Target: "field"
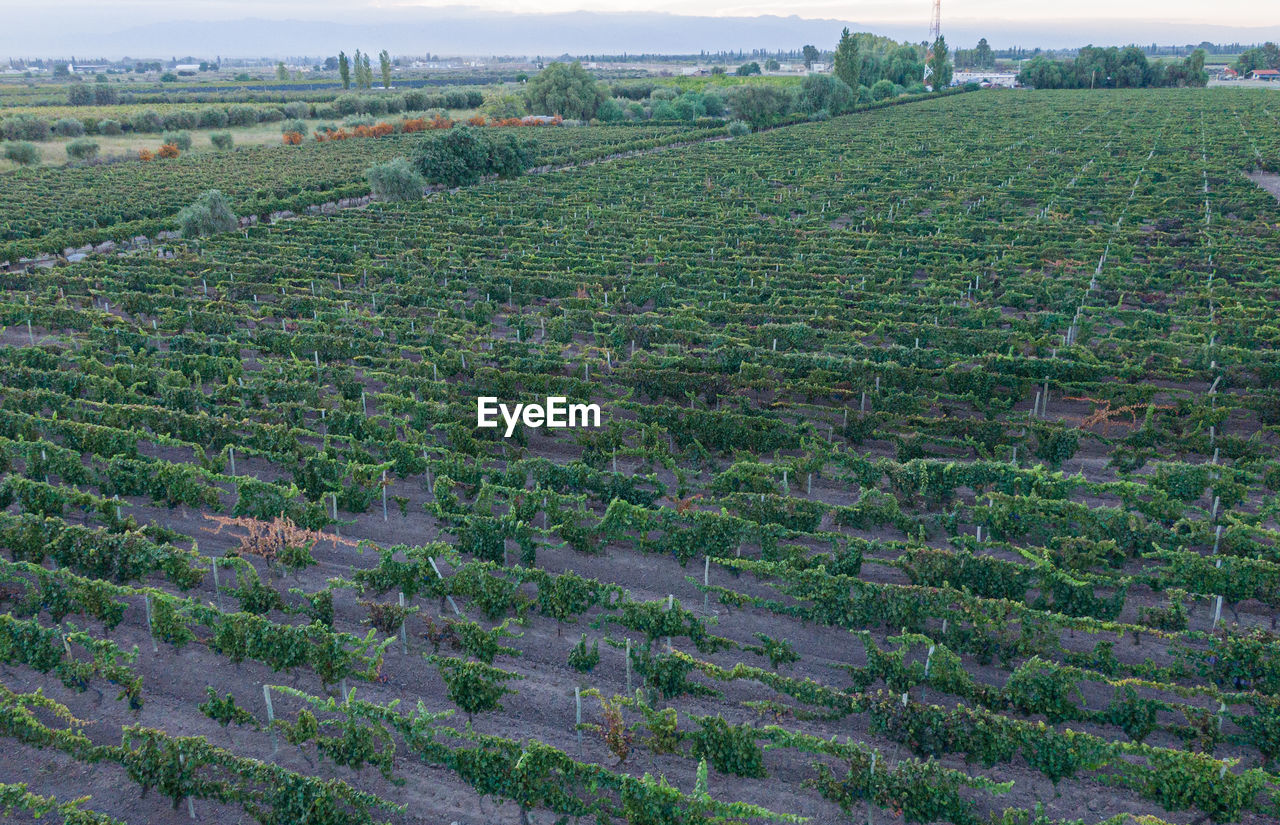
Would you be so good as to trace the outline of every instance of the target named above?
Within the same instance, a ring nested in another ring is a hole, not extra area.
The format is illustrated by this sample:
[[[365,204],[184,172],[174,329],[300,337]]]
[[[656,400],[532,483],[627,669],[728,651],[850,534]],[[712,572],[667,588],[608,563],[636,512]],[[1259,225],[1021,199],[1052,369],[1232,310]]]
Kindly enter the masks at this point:
[[[1280,169],[1280,119],[1267,92],[1211,90],[965,93],[433,194],[417,204],[374,204],[145,252],[6,274],[0,300],[0,457],[0,737],[0,781],[98,813],[100,823],[290,823],[751,822],[992,824],[1274,822],[1280,813],[1280,451],[1280,203],[1245,173]],[[182,157],[173,163],[7,174],[2,195],[10,252],[90,242],[165,222],[212,180],[245,212],[355,190],[368,163],[405,152],[409,136]],[[554,395],[602,407],[599,429],[476,428],[479,396],[532,403]],[[690,137],[642,126],[539,131],[540,159],[590,159]],[[93,226],[71,192],[105,203]],[[30,809],[43,804],[0,784],[0,798]]]

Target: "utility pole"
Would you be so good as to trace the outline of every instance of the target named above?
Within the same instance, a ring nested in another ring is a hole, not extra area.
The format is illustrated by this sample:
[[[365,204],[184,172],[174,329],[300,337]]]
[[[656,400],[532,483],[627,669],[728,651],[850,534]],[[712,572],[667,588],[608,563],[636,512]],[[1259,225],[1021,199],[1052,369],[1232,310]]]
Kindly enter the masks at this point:
[[[941,0],[933,0],[933,6],[930,29],[930,44],[934,43],[941,35],[940,6]]]

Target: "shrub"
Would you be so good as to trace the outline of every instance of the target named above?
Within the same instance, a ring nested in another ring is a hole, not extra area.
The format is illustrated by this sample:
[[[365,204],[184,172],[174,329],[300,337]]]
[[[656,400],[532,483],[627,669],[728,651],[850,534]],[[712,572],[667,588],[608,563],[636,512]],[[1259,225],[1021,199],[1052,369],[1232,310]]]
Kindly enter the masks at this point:
[[[8,142],[4,147],[4,157],[9,160],[21,166],[32,166],[40,163],[40,153],[38,147],[31,142]]]
[[[198,117],[198,128],[224,128],[228,122],[228,116],[226,110],[218,108],[207,108],[201,110]]]
[[[407,92],[403,96],[403,107],[404,111],[423,111],[428,108],[427,95],[425,92],[416,90]]]
[[[330,105],[316,106],[315,117],[319,119],[334,120],[338,118],[340,114],[336,107]]]
[[[84,135],[84,125],[79,119],[73,118],[61,118],[53,124],[52,130],[55,135],[62,137],[79,137]]]
[[[600,661],[599,644],[597,639],[589,649],[586,643],[585,634],[582,634],[579,642],[570,652],[568,658],[568,664],[576,670],[583,673],[590,673]]]
[[[228,125],[239,126],[245,126],[255,124],[258,119],[258,112],[254,107],[241,105],[231,107],[227,112],[227,121]]]
[[[294,120],[292,121],[286,121],[281,128],[282,134],[284,133],[295,132],[301,134],[305,134],[307,130],[306,124],[300,120]]]
[[[180,155],[181,151],[175,144],[165,143],[160,146],[157,152],[157,156],[161,158],[168,159],[176,158]]]
[[[197,128],[199,124],[199,118],[198,113],[192,110],[180,110],[167,113],[162,117],[162,125],[165,130],[174,131]]]
[[[484,132],[472,127],[460,127],[433,136],[419,144],[414,154],[413,163],[425,180],[453,187],[475,183],[484,175],[496,174],[500,177],[518,176],[528,164],[528,147],[509,136],[494,137],[491,132]]]
[[[891,80],[881,79],[874,84],[871,88],[870,93],[872,100],[879,101],[894,96],[895,87]]]
[[[728,127],[728,133],[732,136],[743,136],[748,134],[752,131],[750,125],[744,121],[736,120],[730,123]]]
[[[170,144],[175,146],[182,151],[189,151],[192,145],[192,139],[190,134],[186,132],[166,132],[161,139],[164,144]]]
[[[263,123],[278,122],[285,119],[285,113],[279,108],[269,107],[256,111],[257,121]]]
[[[231,210],[226,198],[219,190],[208,190],[202,194],[192,203],[183,209],[178,215],[179,230],[183,238],[189,238],[234,230],[238,224],[237,218]]]
[[[295,131],[288,131],[283,134],[282,140],[285,145],[299,145],[303,142],[303,137],[302,133]]]
[[[161,118],[159,114],[153,110],[145,110],[131,117],[130,123],[133,131],[140,133],[154,133],[162,131],[163,126]]]
[[[99,144],[92,140],[85,138],[79,138],[68,143],[65,148],[67,155],[74,160],[88,160],[96,156],[99,150]]]
[[[403,157],[398,157],[387,162],[370,167],[365,173],[373,194],[380,200],[389,201],[412,201],[421,199],[425,183],[420,173]]]
[[[143,149],[138,151],[138,159],[143,162],[148,162],[154,160],[156,154],[150,150]]]
[[[307,102],[296,101],[285,104],[282,108],[285,117],[296,120],[311,117],[311,107]]]
[[[47,121],[27,115],[18,115],[6,118],[0,122],[0,132],[6,140],[17,141],[45,141],[51,138],[51,128]]]
[[[210,135],[210,141],[214,148],[220,150],[228,150],[233,147],[234,141],[232,134],[229,132],[215,132]]]
[[[99,134],[106,136],[118,136],[124,132],[120,121],[109,119],[99,121],[97,128]]]

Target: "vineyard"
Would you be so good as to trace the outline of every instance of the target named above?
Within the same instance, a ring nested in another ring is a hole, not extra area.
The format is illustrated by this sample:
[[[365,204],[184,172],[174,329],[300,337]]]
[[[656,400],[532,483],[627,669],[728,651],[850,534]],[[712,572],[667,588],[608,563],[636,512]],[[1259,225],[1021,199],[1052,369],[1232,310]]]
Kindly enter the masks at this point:
[[[735,137],[722,128],[636,126],[530,130],[540,166],[583,165],[271,224],[131,254],[6,274],[0,298],[0,743],[0,812],[72,823],[782,823],[1010,825],[1268,823],[1280,818],[1280,202],[1245,175],[1280,170],[1280,108],[1265,90],[1145,90],[958,93]],[[172,214],[215,181],[244,215],[366,194],[364,168],[408,151],[416,134],[92,168],[29,170],[5,177],[0,236],[13,256],[173,227]],[[476,398],[537,402],[554,395],[601,406],[600,428],[477,428]]]

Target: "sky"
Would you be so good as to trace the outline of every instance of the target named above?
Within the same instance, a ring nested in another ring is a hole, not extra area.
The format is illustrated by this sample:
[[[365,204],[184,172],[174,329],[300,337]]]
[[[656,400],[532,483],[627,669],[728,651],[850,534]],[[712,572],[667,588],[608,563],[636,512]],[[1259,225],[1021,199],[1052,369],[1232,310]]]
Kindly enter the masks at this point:
[[[917,43],[927,36],[933,0],[606,0],[35,0],[0,0],[0,58],[92,56],[158,57],[168,54],[280,57],[330,54],[356,40],[403,54],[439,53],[467,55],[650,52],[678,53],[758,48],[795,48],[806,42],[833,45],[842,25]],[[942,31],[954,46],[969,47],[985,36],[997,48],[1012,46],[1058,48],[1086,45],[1185,44],[1203,41],[1252,43],[1280,39],[1280,0],[1210,3],[1192,0],[943,0]]]
[[[181,0],[101,0],[92,4],[81,0],[43,0],[37,3],[16,4],[5,18],[19,20],[29,14],[42,16],[59,10],[112,12],[118,19],[230,19],[240,17],[273,18],[292,17],[342,19],[374,13],[465,6],[498,12],[551,13],[583,10],[604,12],[653,11],[685,15],[730,16],[774,15],[871,21],[929,20],[932,0],[853,0],[797,0],[788,3],[775,0],[466,0],[465,4],[454,0]],[[1136,19],[1147,18],[1155,21],[1250,26],[1280,25],[1280,3],[1257,1],[1207,4],[1204,0],[1064,0],[944,0],[943,19],[1020,21]]]

